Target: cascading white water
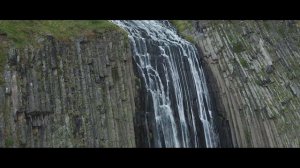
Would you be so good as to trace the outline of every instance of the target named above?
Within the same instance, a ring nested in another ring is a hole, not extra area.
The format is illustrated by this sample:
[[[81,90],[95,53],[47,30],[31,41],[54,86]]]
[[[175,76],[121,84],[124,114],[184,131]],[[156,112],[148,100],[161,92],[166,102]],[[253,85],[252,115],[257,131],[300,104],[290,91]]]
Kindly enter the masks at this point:
[[[154,113],[154,125],[155,147],[199,147],[199,143],[203,143],[207,147],[218,147],[219,143],[219,139],[214,128],[212,110],[209,96],[203,71],[201,67],[197,50],[194,45],[178,36],[175,30],[168,21],[143,21],[112,21],[127,31],[133,50],[133,54],[135,62],[146,89],[145,102],[146,100],[148,105],[146,113]],[[202,138],[205,142],[200,142]]]

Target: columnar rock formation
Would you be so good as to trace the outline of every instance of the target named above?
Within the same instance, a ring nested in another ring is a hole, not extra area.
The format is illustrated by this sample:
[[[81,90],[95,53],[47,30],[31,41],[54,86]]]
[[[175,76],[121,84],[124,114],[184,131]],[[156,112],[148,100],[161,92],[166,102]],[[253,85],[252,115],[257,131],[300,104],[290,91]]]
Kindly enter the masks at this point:
[[[135,90],[135,84],[132,63],[132,57],[127,37],[123,34],[117,31],[113,31],[108,33],[104,33],[98,36],[90,37],[86,37],[69,42],[58,41],[51,36],[40,37],[38,46],[28,46],[23,49],[9,48],[8,60],[4,72],[4,79],[5,83],[0,86],[0,147],[135,147],[135,139],[133,121],[133,117],[135,110],[134,100]]]
[[[228,120],[230,127],[234,147],[300,147],[300,82],[299,84],[300,76],[299,23],[292,21],[193,21],[193,27],[184,33],[193,36],[196,43],[204,54],[204,59],[211,74],[208,78],[216,83],[211,83],[218,106],[219,112],[225,120]]]
[[[8,41],[7,34],[0,29],[0,147],[149,147],[144,143],[155,137],[145,129],[149,125],[153,124],[152,120],[145,125],[147,114],[145,108],[148,102],[144,100],[146,89],[142,80],[138,76],[138,69],[133,60],[132,47],[128,38],[123,32],[114,30],[83,35],[79,38],[68,40],[57,39],[52,35],[45,35],[30,39],[26,45],[20,48],[16,48]],[[299,22],[293,21],[187,21],[193,25],[178,33],[189,40],[193,40],[198,49],[199,63],[203,68],[208,87],[212,108],[216,113],[216,127],[221,147],[300,147],[300,49],[300,33]],[[142,31],[142,39],[147,35],[147,31]]]

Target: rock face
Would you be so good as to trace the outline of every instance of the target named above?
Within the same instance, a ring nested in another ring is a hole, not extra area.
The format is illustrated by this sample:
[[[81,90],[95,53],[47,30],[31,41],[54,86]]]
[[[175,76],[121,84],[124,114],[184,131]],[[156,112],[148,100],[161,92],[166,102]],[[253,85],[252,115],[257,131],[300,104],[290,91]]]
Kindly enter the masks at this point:
[[[112,31],[95,35],[87,36],[69,41],[58,40],[49,35],[39,38],[36,45],[27,45],[23,48],[16,48],[10,47],[6,54],[6,64],[0,59],[0,147],[150,147],[148,140],[154,137],[146,130],[146,126],[154,124],[151,119],[147,125],[144,121],[148,114],[144,109],[150,101],[145,101],[145,87],[142,80],[134,75],[139,71],[133,62],[128,37],[118,31]],[[299,22],[293,21],[190,21],[194,25],[181,34],[192,36],[199,51],[198,56],[204,71],[213,111],[215,111],[216,131],[220,140],[220,147],[300,147],[300,59]],[[0,54],[3,54],[3,46],[9,44],[5,39],[7,34],[0,32]]]
[[[134,98],[135,94],[135,79],[133,71],[131,53],[127,37],[118,32],[113,31],[96,37],[87,37],[68,42],[58,41],[51,36],[47,36],[39,39],[39,46],[28,46],[22,49],[9,48],[8,61],[5,67],[4,74],[5,83],[0,86],[0,147],[135,147],[135,139],[133,121],[135,110]]]
[[[292,21],[193,21],[193,27],[185,33],[193,36],[198,46],[203,53],[206,64],[206,73],[209,79],[211,90],[215,98],[218,111],[222,120],[219,125],[229,123],[231,133],[227,134],[231,136],[234,147],[300,147],[300,97],[299,99],[300,78],[299,23]]]

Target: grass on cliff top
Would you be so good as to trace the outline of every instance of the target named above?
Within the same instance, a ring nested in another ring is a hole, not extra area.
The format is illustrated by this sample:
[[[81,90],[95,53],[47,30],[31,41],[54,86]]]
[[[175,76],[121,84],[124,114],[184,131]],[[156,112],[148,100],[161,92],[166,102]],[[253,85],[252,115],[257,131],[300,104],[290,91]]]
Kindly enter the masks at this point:
[[[0,34],[6,36],[8,40],[13,41],[13,44],[17,47],[21,47],[32,42],[37,37],[44,35],[50,35],[60,40],[68,40],[72,38],[75,38],[81,35],[90,35],[104,32],[114,30],[119,30],[120,28],[116,25],[108,21],[104,20],[44,20],[40,21],[38,20],[2,20],[0,23]]]
[[[192,43],[196,44],[194,38],[190,35],[187,34],[186,31],[192,28],[193,25],[192,25],[191,21],[187,20],[170,20],[170,23],[175,27],[179,34],[181,36],[185,39]]]
[[[33,45],[37,44],[37,38],[46,35],[50,35],[59,40],[68,41],[77,37],[84,35],[91,36],[99,34],[110,31],[116,30],[124,33],[124,31],[116,25],[106,20],[40,20],[0,20],[0,86],[4,82],[2,74],[6,60],[7,52],[8,47],[4,47],[3,43],[4,44],[18,48],[20,48],[30,44]]]
[[[188,20],[170,20],[170,23],[174,25],[175,27],[179,32],[179,33],[183,32],[188,29],[190,29],[192,27],[192,23]]]

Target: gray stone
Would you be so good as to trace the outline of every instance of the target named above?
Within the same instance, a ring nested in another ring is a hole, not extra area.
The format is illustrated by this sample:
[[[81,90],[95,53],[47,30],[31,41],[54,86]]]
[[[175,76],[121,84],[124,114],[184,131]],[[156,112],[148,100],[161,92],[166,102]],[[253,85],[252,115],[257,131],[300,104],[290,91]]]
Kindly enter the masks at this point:
[[[135,84],[130,83],[134,80],[132,62],[127,59],[126,63],[123,58],[131,58],[129,46],[119,42],[125,38],[120,33],[111,31],[101,35],[106,38],[98,37],[85,37],[66,43],[55,39],[52,35],[48,35],[44,38],[36,38],[41,46],[39,49],[26,47],[19,49],[10,49],[9,58],[9,71],[5,71],[5,81],[7,85],[0,88],[3,92],[0,93],[0,147],[4,147],[3,133],[5,129],[7,139],[8,135],[13,138],[14,147],[128,147],[135,147],[135,137],[133,125],[133,114],[135,114],[134,101]],[[123,75],[127,74],[126,78],[120,76],[121,70]],[[125,94],[125,88],[132,93]],[[122,53],[124,57],[120,57],[118,53]],[[114,69],[116,76],[110,71]],[[7,102],[8,107],[2,103]],[[113,82],[113,87],[109,88]]]
[[[294,84],[291,84],[289,85],[292,92],[294,96],[300,97],[300,90],[298,86]]]
[[[274,70],[273,65],[267,65],[265,69],[265,72],[269,74],[271,74]]]

